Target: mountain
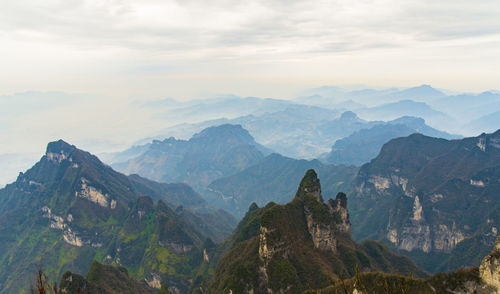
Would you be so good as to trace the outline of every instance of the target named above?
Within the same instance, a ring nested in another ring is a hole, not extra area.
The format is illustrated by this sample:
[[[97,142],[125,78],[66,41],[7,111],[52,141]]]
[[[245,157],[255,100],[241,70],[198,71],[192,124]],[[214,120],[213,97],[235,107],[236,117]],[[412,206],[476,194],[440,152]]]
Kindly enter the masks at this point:
[[[154,141],[146,152],[126,162],[114,164],[114,168],[128,174],[137,174],[150,179],[165,182],[182,182],[187,183],[199,191],[203,190],[210,182],[218,178],[232,174],[256,163],[262,159],[267,149],[257,144],[251,135],[239,125],[224,124],[219,126],[207,128],[196,134],[188,141],[169,138],[162,141]]]
[[[162,137],[173,135],[181,137],[192,134],[206,127],[228,123],[241,125],[260,143],[272,150],[286,156],[297,158],[314,158],[327,151],[335,141],[371,124],[358,118],[355,113],[348,111],[339,115],[339,111],[304,105],[291,105],[281,111],[271,112],[260,115],[251,115],[230,119],[220,119],[193,124],[181,124],[164,130]]]
[[[338,87],[327,86],[306,90],[301,97],[297,98],[296,101],[312,105],[316,105],[324,107],[328,107],[328,105],[336,105],[346,101],[352,100],[353,102],[371,106],[371,107],[383,104],[396,102],[402,100],[413,100],[419,102],[424,102],[429,103],[438,100],[446,95],[442,92],[428,85],[422,85],[403,89],[396,88],[376,89],[367,88],[363,86],[362,89],[350,90]]]
[[[477,119],[472,121],[465,126],[464,128],[469,132],[491,132],[495,131],[495,128],[497,128],[500,121],[500,111],[496,111],[496,112],[483,116]]]
[[[432,126],[438,126],[441,128],[448,129],[454,126],[452,118],[442,112],[435,110],[424,102],[418,102],[411,100],[402,100],[397,102],[394,102],[360,110],[358,110],[358,115],[363,118],[369,120],[391,120],[403,116],[421,117]]]
[[[204,195],[211,205],[228,210],[236,216],[242,217],[252,202],[262,206],[272,201],[282,204],[287,203],[292,200],[295,191],[294,186],[303,176],[308,169],[315,169],[324,181],[323,182],[327,192],[334,195],[339,191],[348,190],[351,188],[350,184],[354,178],[358,169],[352,166],[340,166],[326,165],[317,160],[299,160],[288,158],[278,154],[271,154],[258,163],[240,172],[233,175],[215,180],[208,186],[208,190]]]
[[[188,138],[195,133],[209,127],[224,124],[238,124],[248,131],[259,143],[276,152],[288,157],[308,159],[317,158],[326,153],[330,152],[332,145],[338,140],[346,137],[359,130],[370,128],[377,125],[386,123],[382,121],[367,121],[360,118],[353,111],[342,111],[312,106],[291,104],[282,110],[274,112],[270,112],[259,115],[251,115],[239,117],[232,119],[216,119],[193,124],[184,123],[165,129],[157,137],[161,139],[172,136],[179,138]],[[448,138],[445,133],[434,130],[423,122],[417,122],[415,118],[405,117],[400,118],[396,110],[394,113],[396,121],[387,123],[400,123],[421,131],[427,131],[429,135]],[[144,150],[139,145],[117,154],[106,155],[105,159],[111,164],[117,163],[115,158],[124,158],[131,159],[131,155]],[[411,112],[411,104],[406,112]],[[358,107],[359,111],[367,111]],[[381,115],[379,118],[387,119]],[[149,141],[146,138],[143,142]]]
[[[436,100],[431,104],[435,109],[439,109],[451,116],[466,122],[478,119],[483,116],[490,114],[494,112],[500,111],[500,94],[491,92],[484,92],[479,94],[463,94],[443,97],[443,98]]]
[[[59,276],[65,272],[84,273],[89,271],[92,260],[107,264],[123,265],[134,279],[144,280],[155,287],[164,283],[184,293],[188,293],[192,278],[203,263],[203,247],[209,239],[220,241],[230,233],[235,220],[226,213],[214,212],[206,204],[192,189],[185,185],[172,185],[155,183],[136,176],[128,177],[115,171],[91,154],[61,140],[48,144],[46,153],[30,170],[20,174],[15,182],[0,190],[0,262],[0,293],[19,293],[28,288],[26,277],[33,276],[38,264],[42,264],[50,276]],[[173,210],[179,204],[183,206]],[[221,226],[221,220],[227,224]]]
[[[241,97],[233,95],[220,95],[206,99],[202,99],[182,102],[167,100],[147,103],[142,105],[145,109],[152,110],[156,113],[156,118],[160,119],[164,119],[168,121],[187,122],[194,122],[206,120],[217,119],[223,117],[233,118],[240,116],[244,116],[253,114],[258,115],[269,112],[273,112],[282,110],[292,103],[289,101],[277,99],[252,97]]]
[[[424,120],[420,118],[405,116],[389,122],[376,125],[370,128],[362,129],[342,139],[337,140],[333,146],[331,152],[323,158],[326,162],[337,164],[344,164],[361,165],[369,161],[377,156],[383,144],[394,138],[407,136],[414,133],[421,133],[425,135],[449,139],[458,138],[458,136],[451,135],[445,132],[442,132],[426,125]]]
[[[331,280],[351,276],[355,273],[357,267],[364,271],[383,271],[407,274],[424,275],[410,259],[391,253],[387,247],[375,241],[366,241],[361,244],[354,243],[350,236],[350,227],[346,195],[340,192],[335,200],[331,199],[324,203],[322,196],[320,183],[314,170],[308,170],[301,182],[294,199],[286,205],[269,204],[262,208],[252,205],[249,211],[238,227],[240,231],[233,233],[236,237],[228,252],[220,260],[206,293],[300,293],[308,289],[321,289],[331,284]]]
[[[400,252],[413,257],[418,265],[431,272],[453,270],[460,267],[477,266],[483,256],[488,253],[492,246],[500,224],[500,203],[497,196],[500,190],[500,130],[494,133],[456,140],[437,139],[419,134],[414,134],[407,137],[394,139],[384,145],[376,158],[361,167],[354,181],[354,188],[349,196],[353,227],[353,234],[356,240],[367,238],[382,240]]]
[[[444,93],[436,89],[429,85],[423,85],[419,86],[405,89],[388,94],[387,97],[393,98],[397,101],[402,100],[412,100],[420,102],[424,102],[429,103],[445,96],[447,96]]]
[[[236,124],[240,125],[245,129],[254,137],[256,141],[274,151],[291,157],[312,158],[319,154],[326,152],[331,145],[335,141],[335,137],[331,136],[323,135],[319,126],[326,122],[337,119],[339,115],[339,111],[306,105],[291,104],[281,110],[273,111],[271,109],[267,112],[259,114],[254,114],[238,117],[231,119],[216,119],[193,124],[181,124],[170,127],[162,131],[159,137],[164,138],[169,136],[173,136],[177,138],[185,138],[205,128],[222,124]]]

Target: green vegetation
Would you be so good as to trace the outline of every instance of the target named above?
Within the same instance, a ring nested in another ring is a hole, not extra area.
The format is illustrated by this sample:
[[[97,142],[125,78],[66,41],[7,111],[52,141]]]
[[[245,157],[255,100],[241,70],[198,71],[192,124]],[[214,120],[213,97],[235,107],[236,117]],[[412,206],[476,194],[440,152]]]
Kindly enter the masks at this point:
[[[285,205],[271,204],[263,208],[257,208],[253,205],[232,236],[227,253],[222,256],[206,293],[228,293],[230,289],[235,293],[252,290],[258,293],[263,293],[270,289],[274,292],[299,293],[307,289],[322,289],[330,285],[337,277],[346,275],[350,277],[354,275],[356,267],[360,266],[365,271],[373,271],[386,270],[390,272],[405,274],[415,273],[420,276],[426,275],[407,258],[394,254],[383,244],[373,241],[357,245],[347,233],[335,232],[335,219],[334,214],[329,213],[327,206],[316,198],[314,192],[320,190],[319,181],[314,178],[315,174],[310,170],[300,185],[295,200]],[[306,211],[312,213],[315,224],[330,224],[321,230],[333,230],[336,244],[334,249],[323,249],[315,248],[307,223]],[[339,202],[344,198],[339,194]]]
[[[204,241],[208,238],[220,241],[230,233],[234,220],[229,214],[221,211],[214,212],[204,207],[202,212],[180,209],[174,210],[164,203],[185,202],[187,208],[195,205],[190,197],[197,194],[185,185],[173,187],[149,181],[136,176],[128,177],[113,170],[99,161],[95,156],[60,141],[49,144],[48,151],[57,154],[68,152],[60,162],[45,156],[27,172],[19,176],[16,182],[0,190],[0,279],[0,293],[19,293],[29,288],[29,277],[34,276],[37,264],[44,264],[47,275],[57,280],[67,271],[78,273],[95,272],[90,268],[92,259],[104,264],[117,265],[126,268],[131,278],[150,281],[155,278],[186,292],[191,288],[191,281],[202,267],[206,267],[203,257]],[[101,202],[80,196],[83,181],[96,191],[93,195],[100,195]]]

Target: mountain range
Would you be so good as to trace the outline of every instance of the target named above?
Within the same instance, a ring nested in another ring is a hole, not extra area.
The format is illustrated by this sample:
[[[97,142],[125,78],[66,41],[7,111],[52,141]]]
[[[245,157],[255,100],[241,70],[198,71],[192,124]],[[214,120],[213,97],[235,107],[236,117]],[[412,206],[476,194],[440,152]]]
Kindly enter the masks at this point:
[[[431,272],[453,270],[460,267],[478,265],[482,258],[491,250],[500,224],[498,219],[500,203],[497,196],[500,188],[500,130],[494,133],[456,140],[448,140],[429,137],[419,134],[414,134],[407,137],[394,139],[384,145],[379,155],[369,163],[362,166],[354,182],[354,187],[349,197],[355,239],[371,238],[384,241],[398,251],[413,257],[419,266]]]
[[[186,293],[190,286],[190,281],[204,261],[203,256],[204,249],[215,241],[219,242],[231,232],[236,221],[230,214],[211,209],[201,197],[185,184],[161,184],[135,176],[128,177],[115,171],[101,162],[98,158],[63,141],[57,141],[48,144],[46,153],[41,160],[25,173],[21,173],[16,181],[0,190],[0,272],[0,293],[23,293],[22,289],[29,289],[26,277],[33,276],[38,264],[42,264],[50,275],[59,276],[66,271],[84,273],[89,271],[92,260],[126,267],[134,278],[146,281],[150,286],[158,288],[163,284]]]
[[[417,132],[429,136],[449,139],[460,138],[458,136],[439,131],[426,125],[424,120],[420,118],[406,116],[384,123],[375,124],[373,127],[359,130],[344,138],[336,141],[329,154],[322,157],[327,162],[337,164],[350,164],[359,166],[370,161],[378,155],[383,144],[394,138],[407,136]]]
[[[348,164],[356,164],[363,163],[376,156],[377,149],[388,140],[398,136],[404,136],[416,132],[421,132],[428,135],[446,138],[456,138],[460,136],[448,134],[430,127],[422,119],[414,117],[401,117],[388,122],[378,121],[366,121],[359,118],[354,112],[347,111],[340,114],[336,111],[304,106],[289,106],[286,110],[256,116],[252,115],[233,119],[221,119],[192,124],[181,124],[164,130],[165,135],[159,137],[172,136],[183,138],[197,132],[201,132],[207,128],[229,124],[241,125],[256,141],[269,149],[288,157],[297,158],[317,158],[329,152],[336,141],[345,139],[358,131],[371,128],[380,125],[387,125],[400,124],[407,127],[406,131],[391,132],[395,134],[391,137],[389,132],[375,144],[370,144],[374,147],[366,154],[361,154],[362,162],[358,159],[353,161],[348,159],[341,162]],[[124,162],[139,157],[149,150],[154,148],[148,140],[144,140],[142,145],[136,145],[122,152],[111,154],[104,154],[104,159],[110,164],[125,172]],[[148,175],[159,181],[160,178]],[[217,136],[216,131],[211,134]],[[144,170],[150,171],[149,167]]]

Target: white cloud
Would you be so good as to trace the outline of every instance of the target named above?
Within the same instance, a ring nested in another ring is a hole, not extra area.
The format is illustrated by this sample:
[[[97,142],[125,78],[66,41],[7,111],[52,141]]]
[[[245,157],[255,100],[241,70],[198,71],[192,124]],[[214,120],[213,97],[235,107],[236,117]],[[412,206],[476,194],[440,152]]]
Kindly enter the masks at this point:
[[[256,88],[271,88],[272,80],[290,80],[293,87],[336,82],[396,85],[431,83],[444,87],[456,85],[468,89],[493,88],[500,75],[490,67],[499,67],[500,5],[498,1],[485,0],[478,3],[466,1],[335,0],[254,1],[146,0],[3,0],[0,11],[0,61],[2,65],[0,92],[9,93],[31,89],[85,92],[126,95],[193,97],[206,91],[224,92],[235,91],[250,95]],[[270,95],[290,95],[292,91],[279,86]],[[465,67],[457,74],[456,67],[461,61]],[[233,80],[239,87],[228,86],[226,80]],[[468,76],[468,70],[480,75]]]

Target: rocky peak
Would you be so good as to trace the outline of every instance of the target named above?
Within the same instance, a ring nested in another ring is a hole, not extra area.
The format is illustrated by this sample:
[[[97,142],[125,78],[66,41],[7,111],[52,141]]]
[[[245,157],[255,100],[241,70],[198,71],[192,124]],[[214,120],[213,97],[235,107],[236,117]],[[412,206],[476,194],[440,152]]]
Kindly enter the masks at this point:
[[[354,112],[350,111],[346,111],[342,113],[339,119],[343,121],[358,121],[360,120],[356,114]]]
[[[49,161],[60,163],[62,161],[68,158],[69,156],[76,148],[75,146],[69,144],[62,140],[57,140],[59,141],[50,142],[47,147],[46,152],[46,156]]]
[[[350,227],[349,216],[347,210],[347,196],[343,193],[338,193],[335,200],[330,199],[325,205],[322,199],[320,182],[315,171],[311,169],[306,172],[301,182],[295,197],[303,202],[304,212],[306,219],[307,227],[315,247],[322,250],[336,252],[337,250],[337,233],[350,233]]]
[[[237,142],[249,144],[255,144],[254,138],[250,134],[249,132],[240,125],[226,124],[217,126],[209,127],[194,135],[190,140],[198,140],[202,139],[207,140],[212,140],[215,138],[233,142]]]
[[[345,193],[339,192],[337,195],[335,200],[329,199],[327,203],[327,206],[330,212],[334,217],[335,223],[335,227],[337,231],[345,233],[350,233],[350,227],[351,225],[349,220],[349,216],[347,208],[347,197]]]
[[[301,182],[297,191],[296,196],[297,198],[304,199],[305,196],[312,196],[321,203],[323,203],[323,199],[321,193],[321,189],[320,182],[315,171],[313,169],[309,169],[306,173]]]

